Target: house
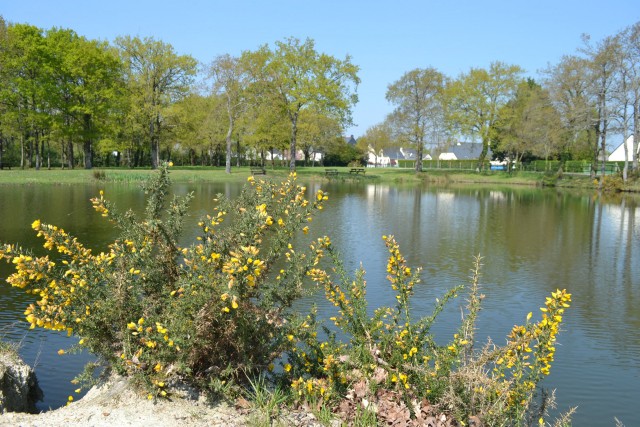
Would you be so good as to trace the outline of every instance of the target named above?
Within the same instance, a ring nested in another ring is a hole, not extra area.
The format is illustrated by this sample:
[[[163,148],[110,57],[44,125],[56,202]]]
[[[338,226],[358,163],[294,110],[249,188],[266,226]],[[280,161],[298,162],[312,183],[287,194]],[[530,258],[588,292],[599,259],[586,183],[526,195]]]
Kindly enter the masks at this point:
[[[438,160],[475,160],[479,158],[482,151],[482,143],[461,143],[459,142],[454,145],[450,147],[449,151],[441,153],[438,158]],[[492,153],[490,147],[487,153],[487,158],[491,159]]]
[[[417,154],[416,150],[403,148],[385,148],[380,151],[377,156],[373,149],[369,146],[368,164],[385,167],[390,166],[398,166],[398,160],[406,160],[415,161]],[[432,160],[431,156],[428,153],[423,156],[423,160]]]
[[[624,146],[626,143],[628,155],[628,160],[630,161],[634,160],[635,156],[640,156],[640,145],[634,156],[633,149],[633,144],[634,138],[633,136],[629,136],[624,143],[619,145],[608,157],[608,161],[625,161]]]

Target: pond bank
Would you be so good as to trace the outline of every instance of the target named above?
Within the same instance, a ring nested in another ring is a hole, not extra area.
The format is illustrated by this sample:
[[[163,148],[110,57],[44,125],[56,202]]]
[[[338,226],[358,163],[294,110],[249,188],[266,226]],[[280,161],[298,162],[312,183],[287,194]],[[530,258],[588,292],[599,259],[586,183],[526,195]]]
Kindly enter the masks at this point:
[[[516,172],[511,174],[498,171],[478,173],[471,171],[457,170],[430,169],[418,174],[412,169],[386,168],[366,168],[365,174],[351,175],[348,167],[331,168],[338,172],[327,177],[324,167],[299,167],[296,172],[301,180],[341,180],[403,184],[422,183],[447,184],[469,184],[511,186],[535,186],[552,185],[565,188],[596,189],[589,175],[573,174],[565,174],[560,178],[545,178],[544,173],[532,172]],[[145,181],[153,171],[149,169],[131,169],[114,168],[86,170],[81,169],[23,170],[0,170],[0,184],[59,184],[94,183],[98,185],[108,182],[137,183]],[[243,182],[252,174],[249,167],[233,167],[230,175],[222,167],[171,167],[171,178],[173,182]],[[288,168],[272,168],[266,167],[266,177],[285,178],[289,172]],[[625,191],[640,192],[640,180],[634,180],[627,183]]]

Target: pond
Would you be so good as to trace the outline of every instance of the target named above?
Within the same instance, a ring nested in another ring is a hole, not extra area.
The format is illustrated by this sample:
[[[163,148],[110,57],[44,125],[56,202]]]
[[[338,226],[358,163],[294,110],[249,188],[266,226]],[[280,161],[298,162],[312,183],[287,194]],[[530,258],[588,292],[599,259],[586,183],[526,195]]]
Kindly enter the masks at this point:
[[[352,271],[362,265],[366,271],[370,306],[392,305],[394,298],[386,279],[386,251],[381,235],[394,234],[411,266],[424,266],[423,282],[417,287],[413,305],[426,315],[446,289],[468,281],[475,255],[483,256],[482,291],[486,296],[478,322],[478,335],[501,344],[514,324],[521,324],[529,310],[535,315],[549,293],[563,287],[573,294],[572,308],[566,313],[555,362],[544,386],[557,390],[558,410],[563,412],[578,405],[573,425],[615,425],[615,416],[628,426],[640,424],[640,413],[634,408],[640,391],[640,227],[640,199],[628,196],[604,202],[591,194],[576,194],[555,190],[460,187],[404,186],[354,182],[311,182],[310,192],[321,187],[331,195],[328,203],[313,224],[318,233],[327,233],[345,258],[345,266]],[[88,185],[0,185],[0,240],[34,248],[37,253],[45,251],[29,226],[36,218],[62,227],[90,247],[102,251],[115,235],[108,222],[94,212],[89,201],[102,187]],[[69,337],[41,330],[28,331],[23,312],[30,299],[18,290],[0,285],[0,337],[21,343],[21,356],[35,368],[46,397],[40,409],[62,406],[75,387],[69,382],[91,356],[84,354],[58,356],[57,349],[70,347]],[[175,193],[195,192],[190,221],[193,226],[201,214],[207,213],[217,192],[232,197],[240,191],[240,184],[174,184]],[[123,208],[142,209],[145,196],[137,185],[105,184],[105,194]],[[441,342],[447,341],[458,325],[463,299],[458,299],[441,316],[434,331]],[[329,318],[331,308],[319,293],[300,302],[300,310],[315,302],[324,316]],[[0,279],[11,273],[10,266],[1,263]],[[189,227],[188,239],[195,238],[196,227]]]

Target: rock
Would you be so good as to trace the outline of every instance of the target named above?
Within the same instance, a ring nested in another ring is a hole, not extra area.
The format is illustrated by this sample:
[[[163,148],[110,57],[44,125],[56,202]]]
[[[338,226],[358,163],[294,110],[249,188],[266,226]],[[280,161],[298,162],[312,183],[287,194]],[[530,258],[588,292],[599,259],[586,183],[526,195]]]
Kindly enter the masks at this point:
[[[35,404],[43,399],[43,393],[39,386],[35,374],[31,368],[23,362],[17,354],[11,350],[2,350],[0,353],[0,413],[9,412],[21,412],[36,413],[37,411]]]

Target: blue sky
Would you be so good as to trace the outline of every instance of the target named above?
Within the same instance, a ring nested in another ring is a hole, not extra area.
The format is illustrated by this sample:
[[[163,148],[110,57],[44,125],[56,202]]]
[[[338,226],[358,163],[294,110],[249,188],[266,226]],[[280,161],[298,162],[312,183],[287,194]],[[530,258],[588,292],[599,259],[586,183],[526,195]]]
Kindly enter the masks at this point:
[[[355,125],[345,133],[361,136],[367,128],[382,121],[393,108],[385,99],[386,87],[413,68],[433,67],[454,78],[473,67],[488,67],[491,62],[498,61],[521,66],[529,77],[539,77],[538,71],[558,62],[564,54],[574,54],[582,44],[581,34],[588,33],[596,42],[640,20],[640,0],[539,0],[526,2],[515,0],[401,1],[370,1],[328,0],[321,1],[285,0],[258,1],[238,0],[217,1],[115,0],[0,0],[0,13],[8,22],[32,24],[45,29],[53,27],[70,28],[88,38],[112,41],[118,35],[150,36],[172,45],[179,54],[189,54],[205,64],[224,52],[235,55],[291,36],[314,39],[318,50],[342,59],[348,54],[360,68],[359,102],[354,111]]]

